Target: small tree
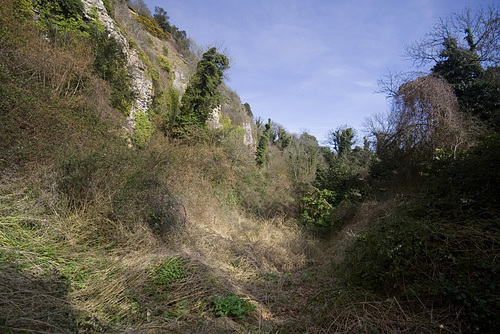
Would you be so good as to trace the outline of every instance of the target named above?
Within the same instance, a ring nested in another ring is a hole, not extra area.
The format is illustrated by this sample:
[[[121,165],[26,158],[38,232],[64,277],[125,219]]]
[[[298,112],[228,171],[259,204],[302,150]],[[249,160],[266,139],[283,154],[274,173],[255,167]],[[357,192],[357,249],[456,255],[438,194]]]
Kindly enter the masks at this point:
[[[353,128],[339,128],[335,131],[332,130],[328,137],[328,144],[332,146],[337,153],[339,157],[340,157],[351,152],[355,134]]]
[[[156,6],[155,9],[155,13],[153,17],[154,19],[158,24],[161,29],[165,32],[170,32],[171,28],[169,21],[170,16],[168,16],[166,11],[161,7]]]

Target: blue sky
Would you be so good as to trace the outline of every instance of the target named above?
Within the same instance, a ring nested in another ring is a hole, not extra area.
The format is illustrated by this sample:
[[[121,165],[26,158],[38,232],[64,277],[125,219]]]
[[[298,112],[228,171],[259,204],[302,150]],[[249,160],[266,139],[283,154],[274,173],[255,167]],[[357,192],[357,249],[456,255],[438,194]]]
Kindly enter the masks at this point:
[[[348,1],[326,0],[144,0],[153,14],[155,6],[163,7],[170,17],[170,22],[183,30],[202,47],[223,45],[227,49],[232,60],[231,68],[228,73],[228,86],[239,94],[243,103],[248,101],[255,116],[265,119],[270,118],[292,133],[309,132],[322,142],[330,130],[347,125],[355,128],[362,137],[363,123],[368,116],[386,111],[389,107],[384,95],[377,93],[377,80],[390,71],[396,72],[414,70],[410,61],[404,59],[404,47],[423,37],[440,18],[462,10],[467,6],[473,8],[497,3],[490,0],[352,0]]]

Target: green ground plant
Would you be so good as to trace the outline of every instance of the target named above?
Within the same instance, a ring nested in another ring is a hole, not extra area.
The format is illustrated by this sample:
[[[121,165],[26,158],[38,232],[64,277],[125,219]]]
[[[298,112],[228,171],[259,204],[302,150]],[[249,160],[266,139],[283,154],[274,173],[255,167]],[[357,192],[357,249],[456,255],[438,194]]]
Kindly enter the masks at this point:
[[[250,304],[248,301],[242,299],[236,295],[232,293],[225,294],[227,295],[213,297],[212,301],[214,304],[215,308],[214,310],[217,316],[224,317],[237,317],[242,320],[246,320],[246,314],[256,308],[255,306]]]
[[[188,271],[186,267],[185,261],[181,258],[168,258],[152,270],[155,276],[154,283],[159,286],[166,287],[170,286],[173,283],[188,276]]]

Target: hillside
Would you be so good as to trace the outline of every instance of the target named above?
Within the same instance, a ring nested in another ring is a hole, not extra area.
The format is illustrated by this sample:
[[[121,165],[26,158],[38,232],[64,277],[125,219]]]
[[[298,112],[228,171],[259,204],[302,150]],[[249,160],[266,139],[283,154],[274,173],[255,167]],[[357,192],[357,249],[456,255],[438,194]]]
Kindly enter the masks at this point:
[[[309,133],[291,134],[273,120],[253,119],[252,108],[224,83],[224,72],[232,65],[226,55],[213,46],[202,51],[180,28],[171,25],[161,9],[152,14],[142,1],[104,0],[3,0],[0,7],[0,333],[440,333],[494,333],[499,329],[500,299],[498,284],[500,158],[498,72],[496,60],[481,63],[476,49],[448,43],[432,72],[400,84],[394,95],[394,106],[386,118],[372,118],[372,137],[364,138],[364,147],[356,146],[355,130],[345,126],[331,133],[329,147],[322,146]],[[498,11],[493,10],[493,22],[498,22]],[[491,42],[489,50],[499,46]]]

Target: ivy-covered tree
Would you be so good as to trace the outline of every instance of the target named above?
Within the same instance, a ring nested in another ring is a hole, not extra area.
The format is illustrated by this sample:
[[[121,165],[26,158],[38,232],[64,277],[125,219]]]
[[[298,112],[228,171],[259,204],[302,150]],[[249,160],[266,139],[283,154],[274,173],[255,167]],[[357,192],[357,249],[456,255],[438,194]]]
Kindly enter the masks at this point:
[[[474,11],[470,8],[466,8],[462,11],[440,19],[438,23],[420,40],[406,47],[406,56],[413,61],[416,66],[421,67],[428,65],[432,65],[442,60],[442,53],[447,48],[446,41],[455,40],[458,48],[464,50],[468,49],[476,52],[483,67],[497,66],[500,62],[500,7],[492,5],[487,8],[480,8]]]
[[[269,119],[267,124],[265,124],[265,129],[260,138],[259,141],[257,148],[256,157],[256,161],[258,166],[262,166],[265,164],[266,160],[266,153],[271,133],[271,119]]]
[[[319,146],[317,138],[305,132],[298,137],[294,136],[287,137],[290,139],[289,145],[285,149],[292,179],[296,184],[303,185],[309,184],[314,180],[319,166],[324,165],[321,152],[322,148]]]
[[[225,70],[229,68],[229,62],[226,56],[217,52],[216,48],[212,47],[208,51],[204,53],[202,58],[198,63],[196,73],[192,76],[185,93],[182,98],[179,115],[176,117],[174,126],[175,128],[174,134],[181,137],[190,133],[193,128],[202,128],[206,127],[206,122],[211,112],[216,105],[220,103],[220,92],[216,89],[222,82]]]
[[[335,131],[331,131],[328,137],[329,143],[334,149],[339,157],[340,157],[351,152],[355,134],[353,128],[340,128]]]

